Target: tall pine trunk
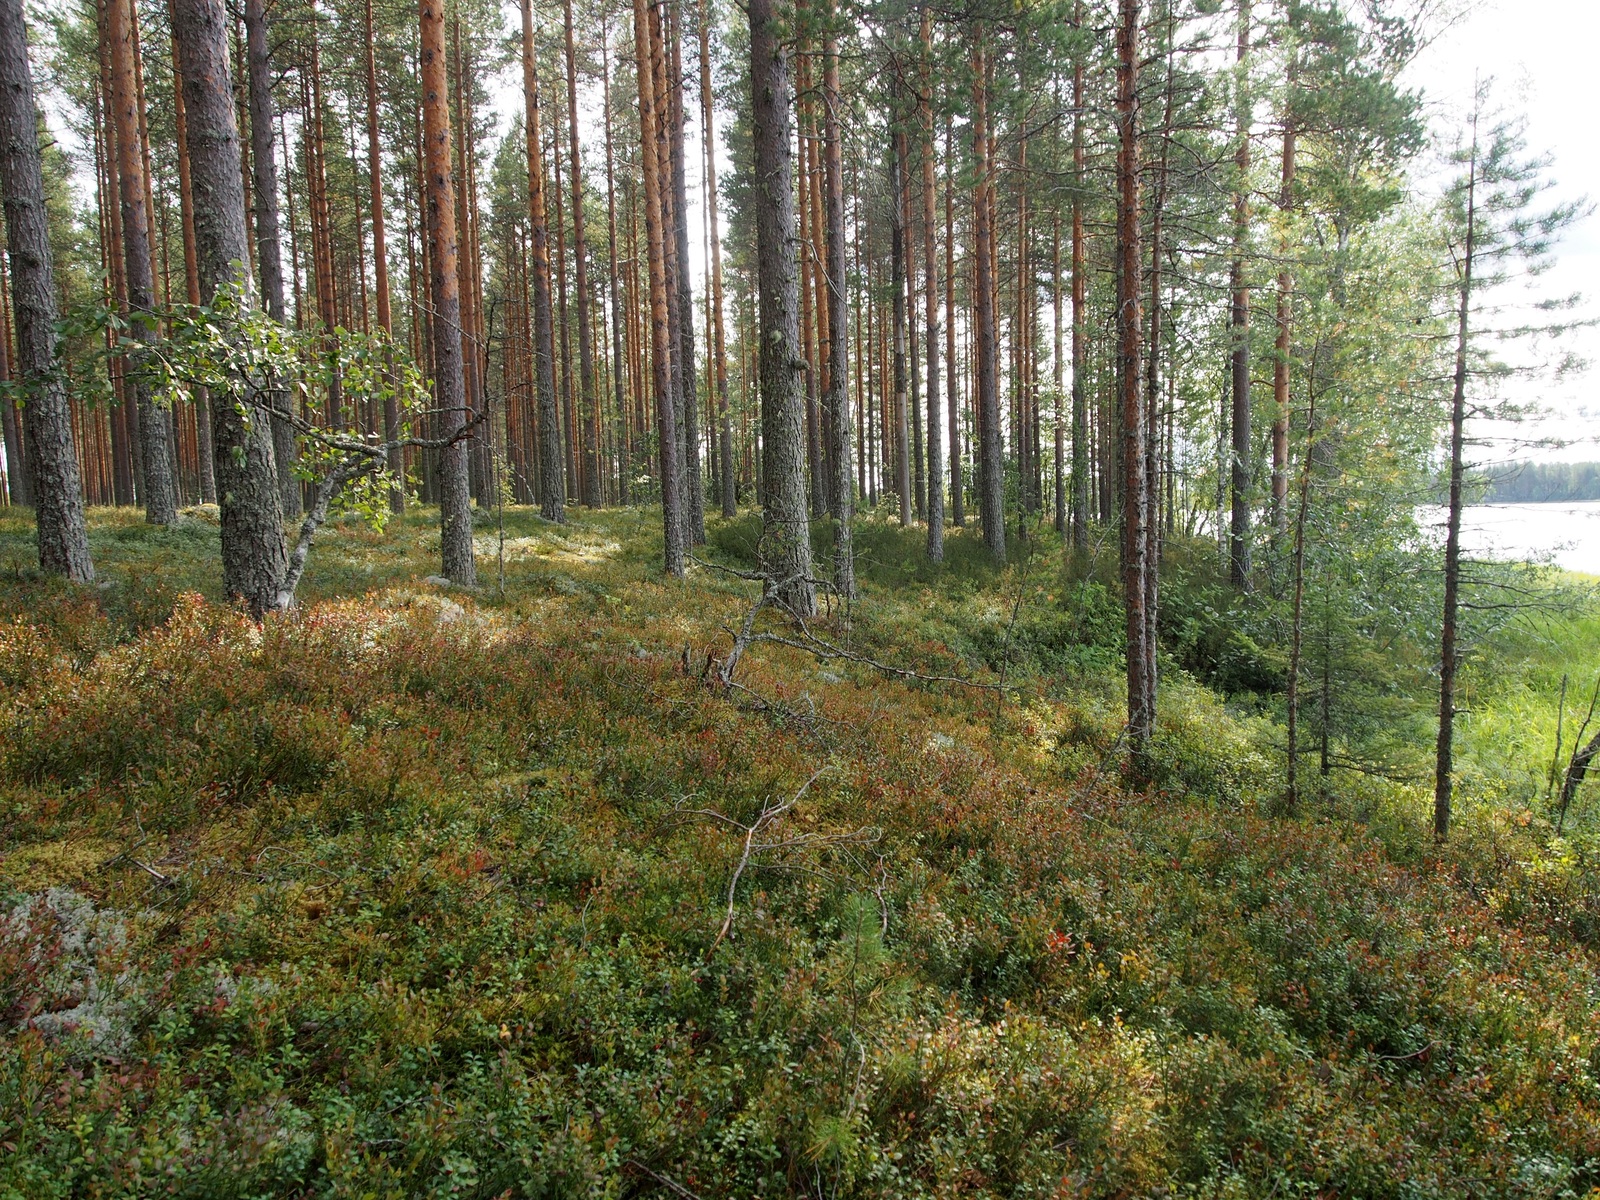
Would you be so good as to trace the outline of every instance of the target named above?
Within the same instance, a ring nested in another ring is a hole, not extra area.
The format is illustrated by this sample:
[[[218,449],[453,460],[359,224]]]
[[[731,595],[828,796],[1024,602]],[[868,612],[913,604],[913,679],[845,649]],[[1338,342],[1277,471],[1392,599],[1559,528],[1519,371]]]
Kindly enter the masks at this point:
[[[1274,364],[1274,406],[1272,432],[1272,496],[1274,533],[1280,536],[1287,531],[1288,453],[1290,410],[1290,356],[1293,313],[1293,279],[1289,261],[1288,222],[1293,204],[1293,190],[1296,165],[1296,131],[1293,114],[1287,107],[1292,104],[1295,84],[1294,61],[1292,57],[1288,73],[1288,96],[1284,118],[1279,201],[1278,206],[1286,230],[1279,250],[1281,263],[1277,281],[1276,338]]]
[[[939,283],[935,239],[936,218],[935,135],[932,102],[933,83],[931,10],[924,3],[921,20],[922,74],[919,102],[920,111],[924,264],[925,274],[925,335],[927,370],[926,410],[927,416],[927,458],[926,491],[927,551],[932,562],[943,560],[945,514],[940,403],[939,322]]]
[[[626,367],[631,358],[629,344],[630,330],[626,327],[622,301],[615,187],[614,154],[609,59],[609,27],[603,29],[602,46],[603,110],[606,156],[609,282],[612,331],[612,385],[616,419],[617,497],[624,504],[628,499],[628,486],[632,471],[626,394]]]
[[[1441,631],[1440,682],[1435,772],[1434,834],[1442,842],[1448,835],[1452,812],[1453,786],[1453,724],[1455,713],[1455,685],[1459,658],[1458,622],[1464,470],[1464,427],[1466,416],[1466,384],[1476,240],[1478,163],[1477,116],[1474,111],[1466,204],[1466,227],[1458,294],[1457,332],[1451,410],[1448,514],[1444,566],[1444,593]]]
[[[781,35],[791,14],[779,15],[773,0],[750,0],[749,16],[760,332],[760,368],[765,498],[762,549],[765,569],[779,585],[779,602],[798,616],[811,616],[815,610],[804,466],[805,453],[801,347],[798,322],[799,303],[796,222],[790,129],[791,98],[788,55]]]
[[[671,233],[663,228],[661,144],[658,139],[660,116],[657,110],[651,24],[647,0],[633,0],[640,119],[642,168],[649,282],[650,363],[657,410],[658,457],[663,502],[664,564],[667,574],[680,577],[684,574],[684,526],[679,479],[678,442],[664,239]]]
[[[706,192],[710,230],[711,275],[710,282],[712,305],[711,316],[717,409],[719,422],[720,473],[719,488],[722,517],[729,518],[736,516],[736,492],[732,426],[729,399],[726,357],[719,210],[715,156],[716,148],[709,38],[710,20],[706,0],[700,0],[699,17],[700,61],[700,81],[702,105],[702,136],[705,148]]]
[[[28,398],[23,411],[41,568],[79,583],[93,582],[94,570],[90,554],[68,396],[55,362],[57,303],[38,139],[37,118],[22,0],[0,0],[0,188],[3,192],[12,299],[17,333],[16,377]]]
[[[687,202],[685,120],[683,101],[679,0],[662,4],[664,38],[670,43],[669,76],[655,79],[658,89],[666,87],[669,102],[660,115],[668,122],[673,251],[669,258],[675,263],[675,308],[677,316],[676,366],[679,396],[681,475],[685,541],[693,545],[705,544],[704,495],[701,472],[692,288],[689,270],[689,218]]]
[[[987,58],[981,26],[973,53],[974,75],[974,112],[973,129],[975,172],[973,243],[975,258],[973,307],[978,421],[980,515],[985,542],[997,562],[1005,562],[1003,454],[997,376],[997,342],[994,291],[993,241],[991,223]]]
[[[316,267],[318,309],[321,320],[324,361],[326,373],[326,420],[330,428],[342,429],[344,424],[342,376],[338,368],[338,342],[334,331],[339,326],[337,270],[334,262],[333,225],[327,168],[317,3],[312,0],[309,11],[312,32],[309,71],[309,116],[305,124],[308,165],[308,195]]]
[[[810,509],[813,516],[825,516],[829,510],[823,424],[818,390],[820,367],[815,335],[821,323],[814,318],[815,289],[811,286],[815,257],[820,251],[813,233],[812,217],[810,105],[797,100],[797,138],[799,149],[798,211],[797,216],[800,239],[800,326],[803,358],[807,364],[804,381],[807,464]],[[796,97],[807,97],[811,91],[810,54],[801,49],[796,58]]]
[[[831,506],[834,518],[834,583],[840,594],[849,599],[856,594],[852,533],[853,509],[851,426],[847,353],[848,314],[847,309],[846,239],[841,134],[838,109],[841,102],[837,38],[832,25],[834,11],[830,0],[828,31],[824,46],[824,199],[827,233],[827,287],[828,321],[830,332],[827,408],[830,434]]]
[[[1054,425],[1054,525],[1056,532],[1064,538],[1067,530],[1067,492],[1065,439],[1067,422],[1061,409],[1064,398],[1065,372],[1062,309],[1063,304],[1060,212],[1058,208],[1052,215],[1052,304],[1053,346],[1052,367],[1055,402]]]
[[[158,340],[154,322],[154,294],[149,213],[140,128],[139,92],[135,75],[135,47],[130,0],[107,0],[107,31],[112,71],[112,110],[116,136],[123,251],[129,337],[148,346]],[[128,373],[127,384],[138,413],[143,467],[141,496],[149,523],[168,525],[176,521],[176,500],[169,432],[170,410],[154,405],[147,375],[137,369]]]
[[[366,41],[365,51],[368,158],[373,245],[375,295],[378,323],[386,338],[392,338],[393,331],[384,202],[375,48],[375,37],[372,0],[366,0],[364,9]],[[389,469],[395,481],[390,490],[390,510],[397,515],[404,511],[404,489],[401,482],[404,468],[403,452],[397,444],[389,456]],[[391,385],[384,400],[384,439],[396,443],[399,433],[400,416],[397,391]],[[393,371],[392,351],[386,351],[391,375]]]
[[[523,0],[521,8],[526,160],[529,179],[529,201],[533,318],[533,383],[537,407],[540,503],[541,514],[547,521],[564,522],[565,492],[561,429],[555,389],[553,314],[551,300],[549,238],[544,192],[544,174],[542,158],[541,104],[533,35],[532,0]]]
[[[419,0],[424,133],[425,203],[433,286],[435,379],[441,438],[452,438],[460,432],[467,420],[458,266],[459,252],[452,167],[443,6],[441,0]],[[466,442],[458,440],[442,449],[440,472],[441,544],[442,574],[463,587],[477,585]]]
[[[1252,442],[1250,380],[1250,295],[1245,276],[1245,257],[1249,228],[1248,177],[1250,166],[1251,109],[1248,84],[1249,58],[1251,39],[1251,0],[1239,0],[1238,18],[1236,128],[1234,215],[1234,239],[1230,266],[1231,308],[1231,519],[1229,539],[1229,574],[1234,588],[1248,589],[1251,565]]]
[[[199,284],[194,232],[193,191],[187,141],[187,123],[176,43],[173,47],[175,141],[177,156],[180,208],[187,302],[191,305],[199,304]],[[209,395],[202,386],[191,391],[196,425],[196,451],[201,499],[205,503],[215,503],[217,499],[214,468]],[[169,20],[172,0],[168,0]]]
[[[1122,522],[1122,568],[1125,612],[1128,733],[1131,751],[1131,780],[1141,785],[1149,779],[1149,752],[1154,715],[1148,665],[1145,574],[1147,570],[1145,460],[1146,422],[1141,384],[1142,366],[1140,167],[1137,94],[1139,58],[1140,0],[1120,0],[1117,34],[1116,121],[1118,140],[1117,175],[1117,290],[1118,384],[1121,414]]]
[[[912,474],[908,429],[909,383],[907,352],[907,270],[906,253],[908,245],[905,174],[907,153],[903,130],[896,130],[890,165],[892,318],[893,326],[893,372],[894,476],[897,495],[899,523],[905,527],[913,517]]]
[[[597,508],[602,502],[599,457],[599,411],[595,383],[595,364],[590,312],[590,302],[583,204],[583,190],[578,121],[576,54],[571,0],[564,0],[564,21],[571,173],[577,323],[578,330],[580,391],[579,419],[582,423],[583,469],[583,498],[586,505]]]
[[[263,302],[269,316],[281,325],[287,322],[279,220],[279,195],[274,138],[275,116],[271,85],[270,38],[264,0],[245,0],[245,22],[247,45],[249,106],[255,207],[256,241]],[[301,484],[295,473],[296,436],[287,415],[292,411],[289,391],[275,387],[271,399],[275,415],[272,422],[272,434],[285,516],[297,515],[301,506]]]
[[[1086,256],[1083,196],[1085,181],[1084,110],[1084,68],[1082,48],[1074,53],[1072,89],[1073,117],[1072,145],[1071,252],[1071,404],[1072,415],[1071,464],[1072,492],[1071,514],[1073,551],[1080,557],[1088,553],[1087,527],[1091,492],[1090,435],[1085,377],[1087,361],[1086,306]],[[1075,10],[1075,25],[1081,37],[1083,25],[1081,0]]]
[[[1168,158],[1172,137],[1175,98],[1174,91],[1175,17],[1172,0],[1166,0],[1164,18],[1166,37],[1163,116],[1155,140],[1159,147],[1150,228],[1149,328],[1146,355],[1144,422],[1144,521],[1145,543],[1144,578],[1145,659],[1143,681],[1146,691],[1146,707],[1153,725],[1156,703],[1158,656],[1157,626],[1161,551],[1160,499],[1160,462],[1161,432],[1159,364],[1163,339],[1161,293],[1163,280],[1164,222],[1169,183]]]
[[[240,150],[227,39],[227,12],[222,0],[172,0],[173,36],[177,40],[188,125],[188,143],[195,202],[195,239],[201,303],[210,304],[220,288],[236,288],[245,307],[256,303],[248,271],[249,251]],[[244,603],[255,614],[286,606],[292,598],[281,591],[289,562],[283,534],[283,513],[269,421],[260,420],[261,397],[249,392],[241,396],[214,396],[211,408],[216,482],[220,502],[224,593]]]
[[[957,528],[965,525],[965,503],[961,440],[961,402],[956,351],[955,250],[954,213],[955,209],[953,120],[948,112],[945,119],[945,248],[946,276],[945,281],[947,393],[949,440],[951,520]]]

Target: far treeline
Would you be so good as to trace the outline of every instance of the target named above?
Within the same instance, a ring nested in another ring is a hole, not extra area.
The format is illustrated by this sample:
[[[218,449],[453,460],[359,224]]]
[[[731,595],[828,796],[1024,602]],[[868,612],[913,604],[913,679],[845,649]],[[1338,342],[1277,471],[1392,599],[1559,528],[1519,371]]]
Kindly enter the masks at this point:
[[[1505,469],[1498,469],[1490,473],[1488,488],[1482,499],[1488,503],[1600,502],[1600,463],[1540,463],[1524,462]]]
[[[1074,563],[1114,544],[1125,636],[1130,774],[1143,779],[1156,723],[1161,570],[1177,540],[1211,537],[1232,597],[1287,629],[1288,805],[1296,803],[1303,679],[1317,678],[1321,721],[1333,705],[1332,623],[1379,645],[1425,611],[1439,679],[1436,830],[1449,827],[1456,668],[1477,610],[1458,566],[1469,418],[1495,412],[1506,338],[1560,329],[1499,326],[1502,288],[1535,270],[1578,207],[1539,207],[1547,180],[1484,84],[1452,129],[1427,129],[1424,98],[1401,80],[1441,18],[1432,0],[1051,0],[1038,4],[727,0],[523,0],[518,22],[489,0],[66,1],[24,17],[20,0],[0,0],[0,120],[12,305],[0,308],[6,489],[37,508],[43,566],[92,579],[83,504],[137,504],[159,525],[192,503],[220,501],[224,590],[258,615],[290,607],[319,525],[341,507],[379,519],[413,501],[440,507],[442,574],[474,585],[473,509],[519,502],[560,523],[569,505],[659,504],[666,573],[681,576],[713,513],[762,508],[762,570],[781,607],[809,617],[819,590],[855,593],[851,524],[863,510],[925,529],[928,560],[943,558],[947,530],[975,521],[997,566],[1051,528]],[[1451,512],[1444,549],[1425,544],[1412,509],[1444,469]],[[82,151],[35,137],[35,79]],[[494,97],[521,82],[515,114],[497,113]]]

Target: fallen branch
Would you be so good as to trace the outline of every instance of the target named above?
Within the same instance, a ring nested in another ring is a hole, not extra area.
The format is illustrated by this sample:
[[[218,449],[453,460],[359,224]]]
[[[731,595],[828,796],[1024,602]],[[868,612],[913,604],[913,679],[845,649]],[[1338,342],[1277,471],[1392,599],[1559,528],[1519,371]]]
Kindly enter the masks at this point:
[[[737,632],[724,626],[732,641],[730,652],[718,669],[718,681],[725,689],[734,685],[733,676],[739,662],[750,645],[757,643],[771,643],[805,651],[820,660],[840,660],[858,663],[889,677],[931,684],[949,684],[986,691],[999,691],[1003,686],[957,676],[932,675],[882,662],[819,637],[812,629],[806,618],[789,610],[779,598],[791,584],[806,582],[824,592],[832,585],[805,575],[798,575],[781,579],[760,571],[745,571],[700,559],[691,555],[692,562],[743,580],[762,583],[762,590],[746,613]],[[800,636],[796,638],[754,630],[760,611],[769,607],[780,608],[794,620]]]
[[[868,827],[841,834],[805,833],[762,838],[797,805],[815,781],[830,768],[825,766],[818,769],[792,796],[780,803],[767,802],[751,824],[744,824],[712,809],[685,810],[690,815],[705,817],[727,825],[744,833],[741,853],[728,884],[726,909],[723,921],[705,956],[708,961],[731,932],[736,915],[737,889],[744,873],[755,859],[767,854],[783,854],[808,849],[869,843],[877,840],[878,830]]]
[[[853,662],[866,666],[887,676],[925,683],[944,683],[985,691],[1000,691],[1002,685],[956,676],[926,674],[915,670],[881,662],[866,655],[843,648],[817,636],[803,619],[796,619],[802,636],[798,639],[767,633],[753,633],[749,640],[757,642],[768,642],[806,651],[819,659],[834,659]]]
[[[634,1170],[644,1175],[669,1190],[672,1194],[690,1200],[702,1200],[699,1196],[670,1178],[660,1174],[633,1158],[623,1160],[623,1166]]]

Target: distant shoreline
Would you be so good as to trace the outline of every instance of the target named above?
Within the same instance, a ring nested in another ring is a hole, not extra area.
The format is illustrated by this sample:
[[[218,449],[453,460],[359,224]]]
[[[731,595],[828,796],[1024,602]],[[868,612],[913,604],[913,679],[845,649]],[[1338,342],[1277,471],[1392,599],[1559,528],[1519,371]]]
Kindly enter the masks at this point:
[[[1521,462],[1490,470],[1481,504],[1554,503],[1578,503],[1600,501],[1600,463],[1545,463]]]

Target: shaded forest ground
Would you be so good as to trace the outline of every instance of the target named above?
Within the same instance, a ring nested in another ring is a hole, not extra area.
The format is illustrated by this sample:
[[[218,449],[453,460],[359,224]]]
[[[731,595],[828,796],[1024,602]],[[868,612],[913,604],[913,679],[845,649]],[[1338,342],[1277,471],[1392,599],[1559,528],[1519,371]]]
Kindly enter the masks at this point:
[[[1295,819],[1278,817],[1279,729],[1171,670],[1164,686],[1157,792],[1136,798],[1118,789],[1117,609],[1103,586],[1069,579],[1044,551],[999,576],[975,536],[953,535],[945,568],[923,563],[916,533],[866,521],[859,536],[866,589],[851,626],[821,620],[815,632],[859,659],[753,643],[727,691],[711,679],[755,585],[705,568],[676,585],[658,577],[659,523],[642,510],[584,515],[562,531],[507,511],[504,597],[497,590],[498,531],[479,526],[481,594],[430,587],[439,533],[424,513],[380,533],[337,526],[316,549],[300,612],[257,630],[217,604],[214,525],[152,531],[130,513],[92,515],[100,588],[78,593],[31,576],[26,523],[0,517],[0,920],[0,1196],[1216,1196],[1581,1196],[1600,1185],[1600,1033],[1587,834],[1554,842],[1533,790],[1553,729],[1539,718],[1570,647],[1574,672],[1595,659],[1600,621],[1510,638],[1477,689],[1461,837],[1443,852],[1428,843],[1423,793],[1384,780],[1351,781]],[[710,554],[742,567],[758,528],[750,518],[713,528]],[[981,686],[888,680],[859,657]]]

